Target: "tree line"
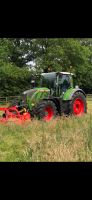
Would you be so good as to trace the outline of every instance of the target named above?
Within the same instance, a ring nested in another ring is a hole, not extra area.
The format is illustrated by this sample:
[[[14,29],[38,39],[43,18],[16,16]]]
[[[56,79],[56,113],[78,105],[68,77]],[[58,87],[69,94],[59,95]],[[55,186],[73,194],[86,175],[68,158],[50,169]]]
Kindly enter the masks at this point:
[[[30,82],[32,77],[36,75],[38,75],[38,77],[41,72],[58,71],[68,71],[74,73],[76,78],[76,83],[82,88],[83,88],[86,93],[91,93],[92,91],[92,39],[90,38],[0,38],[0,96],[18,95],[25,90],[30,88]],[[34,63],[34,66],[31,64]]]

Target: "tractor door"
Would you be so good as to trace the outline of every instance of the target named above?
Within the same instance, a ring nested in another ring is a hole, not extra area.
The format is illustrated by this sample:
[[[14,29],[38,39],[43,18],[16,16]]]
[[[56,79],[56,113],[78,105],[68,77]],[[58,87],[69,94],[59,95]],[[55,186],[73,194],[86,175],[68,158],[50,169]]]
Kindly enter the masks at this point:
[[[71,87],[70,79],[70,76],[66,74],[59,74],[58,77],[58,82],[59,92],[59,96],[60,96],[65,92],[67,92],[65,91]]]

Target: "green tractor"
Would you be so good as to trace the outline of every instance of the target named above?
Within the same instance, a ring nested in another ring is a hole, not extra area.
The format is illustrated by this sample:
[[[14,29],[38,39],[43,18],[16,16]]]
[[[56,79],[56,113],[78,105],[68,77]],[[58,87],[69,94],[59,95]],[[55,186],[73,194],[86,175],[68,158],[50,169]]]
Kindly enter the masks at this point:
[[[48,73],[43,73],[41,74],[40,83],[40,87],[35,87],[35,83],[33,88],[24,92],[23,93],[21,99],[18,104],[20,110],[21,109],[25,108],[31,113],[29,114],[33,117],[37,117],[39,119],[43,119],[46,121],[48,121],[55,117],[59,115],[60,117],[62,114],[69,115],[67,114],[72,114],[77,116],[81,116],[82,114],[87,112],[86,95],[84,91],[77,86],[74,87],[73,79],[73,75],[72,73],[64,72],[52,72]]]

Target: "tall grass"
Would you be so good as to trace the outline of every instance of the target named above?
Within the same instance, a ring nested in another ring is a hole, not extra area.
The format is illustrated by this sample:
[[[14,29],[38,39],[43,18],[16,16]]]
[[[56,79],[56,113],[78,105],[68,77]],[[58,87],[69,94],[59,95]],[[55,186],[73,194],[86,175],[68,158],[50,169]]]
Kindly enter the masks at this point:
[[[17,125],[12,122],[7,123],[6,125],[0,124],[0,161],[13,161],[13,162],[17,161],[23,162],[21,161],[31,162],[35,161],[36,162],[40,161],[40,162],[44,161],[45,162],[53,161],[57,162],[62,161],[92,161],[92,102],[88,102],[88,113],[79,118],[77,117],[64,117],[54,119],[51,121],[46,123],[41,121],[35,120],[29,123],[29,122],[22,125]]]

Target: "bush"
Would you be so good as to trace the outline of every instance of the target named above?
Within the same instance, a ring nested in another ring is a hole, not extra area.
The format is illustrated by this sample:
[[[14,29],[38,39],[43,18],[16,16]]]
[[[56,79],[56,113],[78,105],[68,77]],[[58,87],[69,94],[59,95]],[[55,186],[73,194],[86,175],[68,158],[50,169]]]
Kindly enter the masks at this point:
[[[13,95],[11,96],[18,95],[22,92],[30,87],[30,81],[31,73],[27,70],[29,69],[24,68],[20,68],[12,64],[4,64],[4,65],[0,67],[0,96],[6,96]]]

